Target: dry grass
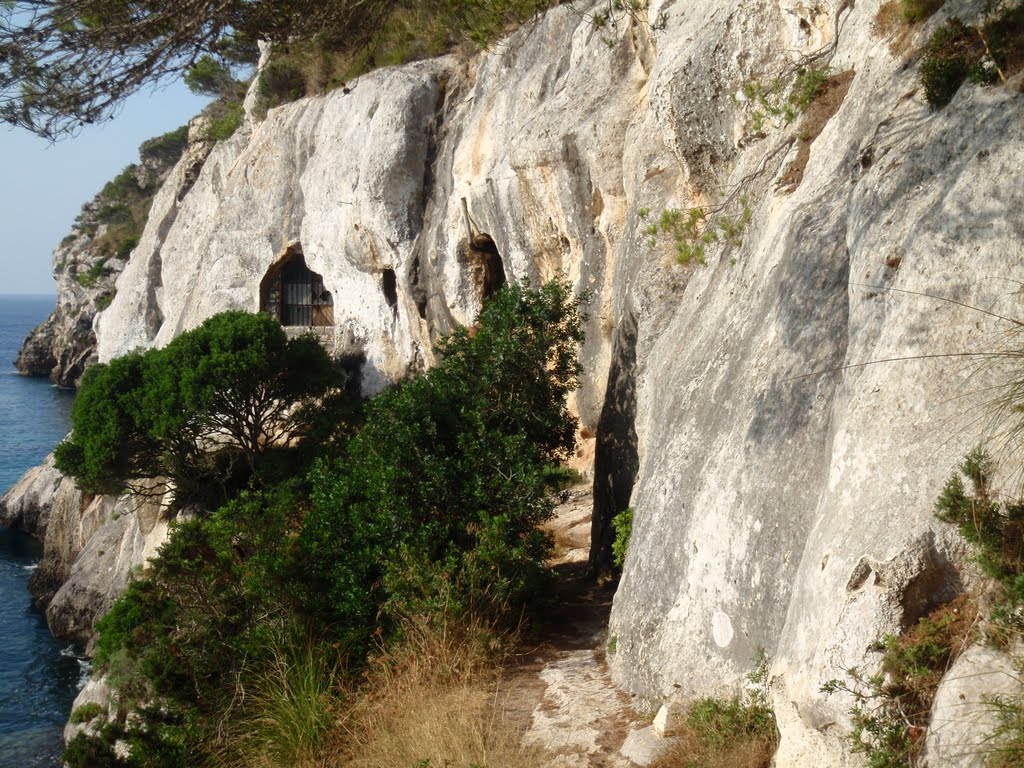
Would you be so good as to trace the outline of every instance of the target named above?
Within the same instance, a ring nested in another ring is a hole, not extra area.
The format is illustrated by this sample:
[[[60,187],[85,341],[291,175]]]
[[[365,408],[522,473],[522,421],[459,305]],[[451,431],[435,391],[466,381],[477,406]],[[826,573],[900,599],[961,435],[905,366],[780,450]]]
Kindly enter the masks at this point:
[[[400,650],[375,659],[363,690],[355,705],[343,712],[324,757],[323,765],[357,768],[469,768],[474,765],[495,768],[540,768],[548,763],[543,753],[520,744],[521,733],[503,716],[497,691],[504,644],[484,625],[472,622],[467,625],[432,628],[420,625],[408,627]]]
[[[678,739],[666,753],[654,764],[651,768],[769,768],[776,749],[776,741],[763,738],[741,738],[728,745],[712,749],[698,736],[687,730]]]
[[[905,13],[903,0],[890,0],[880,7],[875,17],[872,30],[875,35],[889,42],[890,51],[895,58],[905,58],[910,55],[912,47],[911,42],[916,29],[914,24],[908,21]]]
[[[652,768],[769,768],[778,744],[778,734],[769,711],[735,701],[729,702],[706,700],[695,704],[688,714],[686,723],[677,734],[671,748],[653,764]]]

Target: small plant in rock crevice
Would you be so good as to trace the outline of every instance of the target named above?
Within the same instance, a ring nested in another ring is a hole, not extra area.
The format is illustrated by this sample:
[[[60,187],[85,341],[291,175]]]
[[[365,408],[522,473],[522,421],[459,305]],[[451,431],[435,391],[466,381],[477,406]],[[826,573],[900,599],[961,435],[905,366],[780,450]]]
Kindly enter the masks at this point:
[[[693,703],[685,715],[684,722],[671,747],[653,764],[654,768],[769,768],[779,743],[779,734],[769,698],[769,658],[761,649],[755,658],[755,668],[747,677],[750,685],[745,696],[726,700],[707,698]]]
[[[964,595],[934,610],[901,635],[887,635],[875,648],[882,653],[881,670],[873,675],[854,666],[846,671],[846,679],[832,679],[821,688],[827,694],[846,693],[854,699],[850,714],[854,726],[850,737],[852,751],[865,754],[869,768],[902,768],[914,764],[923,747],[933,699],[943,675],[951,664],[973,641],[977,608],[970,596]]]
[[[728,200],[713,208],[695,207],[684,210],[669,208],[662,211],[658,220],[647,225],[642,231],[653,249],[663,237],[672,240],[677,262],[683,266],[694,262],[701,265],[706,264],[708,248],[720,242],[728,246],[738,246],[742,244],[743,234],[752,220],[752,210],[747,195],[741,195],[735,210],[732,201]]]
[[[612,545],[613,565],[620,570],[624,564],[631,536],[634,512],[630,506],[613,516],[612,525],[615,533],[615,537]]]

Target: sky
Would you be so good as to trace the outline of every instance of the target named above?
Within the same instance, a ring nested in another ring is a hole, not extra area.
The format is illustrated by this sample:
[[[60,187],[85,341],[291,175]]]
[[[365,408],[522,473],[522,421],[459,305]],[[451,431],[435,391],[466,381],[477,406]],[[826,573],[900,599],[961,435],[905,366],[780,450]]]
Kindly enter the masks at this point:
[[[52,276],[51,253],[70,228],[81,207],[128,164],[138,161],[138,147],[143,141],[183,125],[201,110],[208,100],[191,94],[180,81],[156,90],[146,90],[129,99],[115,120],[85,129],[77,136],[53,144],[21,129],[11,129],[0,123],[0,241],[4,246],[0,251],[0,294],[56,294],[56,284]]]

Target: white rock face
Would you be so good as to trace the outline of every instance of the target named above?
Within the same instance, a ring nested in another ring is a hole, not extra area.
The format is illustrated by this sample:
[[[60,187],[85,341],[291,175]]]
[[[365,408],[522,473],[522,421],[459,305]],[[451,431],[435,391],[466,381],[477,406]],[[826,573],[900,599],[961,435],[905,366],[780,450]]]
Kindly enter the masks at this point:
[[[930,725],[927,736],[924,764],[932,768],[981,768],[994,742],[992,736],[999,723],[996,702],[1000,699],[1007,701],[1020,701],[1021,692],[1020,671],[1007,656],[983,646],[973,646],[957,659],[943,678],[934,700]]]
[[[259,309],[259,283],[270,266],[296,243],[334,296],[336,354],[358,362],[365,394],[430,363],[436,336],[473,318],[481,303],[479,266],[466,246],[463,197],[476,229],[492,235],[509,280],[543,280],[560,271],[593,294],[584,357],[588,377],[574,402],[584,424],[596,430],[594,542],[605,547],[613,513],[634,508],[633,536],[611,619],[613,677],[628,691],[652,702],[738,692],[760,646],[773,658],[773,696],[782,736],[778,767],[853,764],[844,740],[849,702],[821,695],[820,686],[850,666],[876,663],[871,645],[963,589],[965,549],[930,513],[934,499],[956,462],[981,436],[980,412],[1004,371],[969,355],[1005,347],[1008,324],[969,307],[1019,317],[1018,287],[1024,279],[1024,100],[1019,87],[965,88],[937,114],[923,102],[915,66],[905,67],[871,31],[879,1],[651,3],[650,15],[668,14],[663,31],[623,18],[600,30],[564,6],[468,64],[445,58],[361,77],[353,90],[274,109],[266,121],[216,147],[191,184],[188,161],[176,168],[97,328],[100,359],[163,343],[222,309]],[[800,127],[768,125],[756,134],[742,84],[789,74],[801,55],[816,54],[837,72],[854,70],[849,91],[807,151],[801,180],[791,184]],[[739,242],[712,244],[705,266],[675,264],[671,237],[643,232],[666,209],[720,205],[742,218],[741,192],[747,196],[751,219]],[[970,16],[973,4],[951,0],[918,34],[922,39],[949,15]],[[384,291],[385,269],[395,272],[396,298]]]

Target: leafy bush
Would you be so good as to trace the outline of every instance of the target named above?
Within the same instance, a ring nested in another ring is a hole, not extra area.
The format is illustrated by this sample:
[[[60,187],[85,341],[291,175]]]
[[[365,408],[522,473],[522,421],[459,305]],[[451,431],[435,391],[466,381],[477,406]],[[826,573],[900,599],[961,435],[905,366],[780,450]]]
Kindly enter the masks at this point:
[[[620,569],[623,567],[631,536],[633,520],[633,508],[627,508],[613,517],[612,524],[615,534],[614,540],[612,544],[612,560],[615,567]]]
[[[937,12],[944,4],[946,0],[902,0],[902,13],[904,21],[910,24],[914,24],[919,23],[929,18]]]
[[[314,338],[307,336],[289,340],[279,325],[268,316],[228,311],[209,319],[196,329],[183,334],[162,349],[133,354],[88,369],[72,410],[73,436],[56,448],[57,466],[88,492],[116,493],[128,489],[142,490],[150,485],[146,478],[166,478],[173,487],[176,504],[191,502],[223,503],[270,464],[274,451],[287,451],[293,439],[322,415],[323,399],[342,383],[327,354]]]
[[[140,157],[145,161],[157,162],[166,166],[170,166],[178,161],[187,146],[189,129],[189,125],[184,125],[176,129],[144,142],[139,148]]]
[[[105,712],[105,708],[95,702],[89,702],[74,709],[70,718],[70,723],[75,724],[80,724],[89,722]]]
[[[238,101],[231,101],[224,104],[212,114],[206,133],[206,138],[211,141],[223,141],[231,137],[241,125],[245,116],[244,106]]]
[[[308,433],[327,436],[262,453],[248,483],[263,489],[244,491],[219,462],[234,425],[218,396],[250,415],[261,411],[250,390],[291,393],[287,371],[300,371],[299,395],[315,391],[316,362],[291,357],[285,373],[275,373],[283,355],[264,319],[229,312],[161,349],[118,359],[88,375],[102,382],[82,386],[75,415],[75,439],[61,448],[59,461],[101,485],[143,471],[154,458],[164,474],[202,465],[196,483],[219,484],[226,503],[215,511],[177,522],[146,574],[134,582],[97,625],[96,664],[108,674],[121,710],[142,707],[139,726],[107,728],[91,742],[78,742],[73,749],[101,758],[116,738],[131,745],[130,763],[158,768],[212,761],[221,765],[283,764],[320,751],[327,723],[335,720],[341,700],[335,676],[364,670],[370,648],[388,649],[459,621],[464,626],[513,624],[545,591],[542,564],[551,544],[537,526],[551,514],[550,467],[571,452],[576,427],[564,404],[580,373],[575,349],[582,339],[579,303],[561,280],[536,291],[507,288],[492,296],[473,331],[461,329],[440,345],[444,360],[435,369],[380,396],[369,404],[364,425],[353,437],[351,423],[324,423],[352,415],[337,403],[326,411],[319,400]],[[193,450],[213,413],[219,431],[212,465],[203,465]],[[228,457],[245,456],[240,435]],[[321,454],[307,480],[308,464]],[[289,405],[279,412],[296,418]]]
[[[84,287],[89,288],[95,287],[98,283],[100,278],[109,272],[109,268],[106,267],[106,258],[101,258],[100,260],[92,264],[86,271],[76,274],[75,278],[78,283]]]
[[[949,104],[965,80],[981,85],[992,84],[1013,74],[1024,67],[1024,3],[1004,0],[991,0],[986,4],[984,20],[977,26],[967,25],[955,17],[934,32],[922,50],[921,81],[927,102],[935,111]]]
[[[743,234],[752,219],[753,213],[746,195],[740,195],[738,202],[739,209],[733,212],[734,200],[728,199],[714,209],[692,208],[684,212],[677,209],[663,209],[658,222],[649,224],[644,231],[652,247],[657,244],[659,235],[667,235],[673,239],[677,262],[684,266],[694,261],[702,265],[706,264],[707,248],[721,241],[727,245],[738,246],[742,244]]]
[[[385,631],[403,616],[434,612],[442,600],[457,611],[475,610],[492,615],[510,605],[517,609],[541,598],[550,541],[538,528],[554,507],[547,490],[545,467],[568,456],[574,443],[575,422],[565,406],[566,395],[576,387],[580,370],[575,351],[582,338],[580,309],[567,284],[556,280],[536,292],[510,287],[495,294],[484,308],[474,334],[461,328],[439,346],[444,362],[422,376],[377,397],[368,406],[365,425],[349,444],[345,461],[321,462],[313,473],[313,505],[301,535],[311,570],[323,587],[310,593],[313,611],[329,623],[345,625],[364,643],[383,621]]]
[[[950,477],[936,503],[935,514],[940,520],[956,525],[962,536],[974,546],[976,559],[985,574],[1011,588],[1024,571],[1024,501],[1000,503],[991,492],[992,461],[983,449],[974,449],[966,456],[957,473]],[[970,484],[970,491],[964,486],[964,477]]]
[[[923,50],[924,55],[921,64],[921,80],[927,102],[935,110],[940,109],[949,103],[968,76],[973,64],[980,59],[981,44],[972,28],[964,24],[956,17],[934,32]]]

